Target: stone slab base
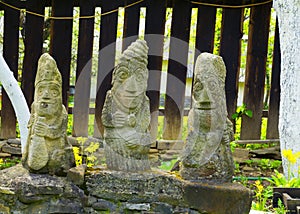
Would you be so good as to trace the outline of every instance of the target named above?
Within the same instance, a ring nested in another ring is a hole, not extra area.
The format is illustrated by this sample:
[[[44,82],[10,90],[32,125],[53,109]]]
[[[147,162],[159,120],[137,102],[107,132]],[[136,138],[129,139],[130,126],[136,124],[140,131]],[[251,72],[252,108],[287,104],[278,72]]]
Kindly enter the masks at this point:
[[[177,175],[159,171],[155,171],[140,173],[129,173],[99,169],[86,177],[86,184],[88,192],[94,197],[112,201],[116,204],[121,201],[125,201],[131,204],[143,204],[150,213],[155,212],[158,204],[168,207],[169,213],[177,213],[175,209],[187,209],[189,213],[218,213],[223,214],[230,213],[249,214],[252,199],[250,190],[239,184],[230,183],[220,184],[210,184],[190,182],[182,179]]]
[[[77,186],[66,178],[54,176],[30,173],[20,165],[0,171],[0,213],[65,213],[146,213],[150,214],[161,213],[210,213],[223,214],[230,213],[249,214],[251,203],[251,191],[241,185],[229,183],[223,184],[215,184],[193,183],[182,179],[174,173],[168,173],[160,171],[155,171],[139,173],[131,173],[106,170],[100,167],[96,167],[86,173],[83,185]]]

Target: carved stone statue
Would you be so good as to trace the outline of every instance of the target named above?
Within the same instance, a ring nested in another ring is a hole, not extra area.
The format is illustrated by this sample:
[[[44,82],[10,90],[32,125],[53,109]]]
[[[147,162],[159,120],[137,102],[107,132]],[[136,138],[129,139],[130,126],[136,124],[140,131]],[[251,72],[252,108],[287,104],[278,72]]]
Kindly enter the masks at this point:
[[[123,53],[119,63],[113,71],[112,88],[107,94],[102,113],[102,120],[104,127],[104,146],[107,165],[108,169],[124,171],[141,171],[150,170],[148,155],[151,143],[149,130],[150,118],[149,100],[146,93],[148,75],[147,62],[148,47],[144,40],[137,40],[130,45]]]
[[[62,103],[62,78],[55,61],[49,54],[45,53],[40,58],[38,62],[38,68],[35,81],[35,86],[34,101],[31,107],[31,113],[28,126],[29,132],[28,137],[24,151],[22,155],[22,160],[23,166],[33,173],[46,173],[64,176],[69,168],[73,167],[75,163],[72,147],[68,142],[66,133],[67,125],[67,113],[65,108]]]
[[[234,172],[234,165],[230,148],[230,143],[232,135],[232,125],[230,121],[227,117],[227,113],[225,93],[225,82],[226,70],[225,65],[221,57],[208,53],[202,53],[197,59],[195,67],[192,97],[192,107],[188,116],[188,134],[182,158],[180,169],[180,174],[184,179],[191,180],[217,181],[222,182],[230,181]]]

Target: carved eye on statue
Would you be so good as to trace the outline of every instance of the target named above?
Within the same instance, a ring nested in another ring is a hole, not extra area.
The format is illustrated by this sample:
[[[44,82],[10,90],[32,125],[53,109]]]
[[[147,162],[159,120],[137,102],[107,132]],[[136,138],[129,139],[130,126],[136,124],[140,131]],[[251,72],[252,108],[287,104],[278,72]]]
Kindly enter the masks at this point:
[[[214,80],[208,80],[208,86],[209,90],[213,91],[217,89],[218,85],[216,81],[217,80],[212,79]]]
[[[120,67],[118,70],[117,74],[115,75],[117,75],[119,80],[122,81],[126,80],[129,76],[129,72],[128,69],[124,68],[125,67]]]
[[[38,96],[41,96],[43,94],[44,88],[45,87],[39,87],[38,91],[37,92]]]
[[[194,85],[194,91],[199,91],[203,89],[203,85],[202,82],[199,81],[195,83],[197,84]]]
[[[51,89],[51,94],[53,97],[57,97],[59,94],[59,90],[57,89]]]
[[[135,73],[136,77],[136,81],[139,82],[144,82],[142,81],[146,80],[145,73],[144,75],[144,70],[141,68],[139,68]]]

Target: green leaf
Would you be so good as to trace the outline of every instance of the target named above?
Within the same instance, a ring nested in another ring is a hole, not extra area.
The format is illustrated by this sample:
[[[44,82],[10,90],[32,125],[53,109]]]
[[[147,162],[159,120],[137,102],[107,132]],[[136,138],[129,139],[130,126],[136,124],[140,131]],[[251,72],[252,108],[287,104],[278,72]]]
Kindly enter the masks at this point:
[[[250,118],[254,117],[253,116],[253,112],[250,110],[245,110],[245,115],[249,117]]]
[[[235,119],[240,115],[238,113],[236,113],[232,114],[232,117],[230,118]]]

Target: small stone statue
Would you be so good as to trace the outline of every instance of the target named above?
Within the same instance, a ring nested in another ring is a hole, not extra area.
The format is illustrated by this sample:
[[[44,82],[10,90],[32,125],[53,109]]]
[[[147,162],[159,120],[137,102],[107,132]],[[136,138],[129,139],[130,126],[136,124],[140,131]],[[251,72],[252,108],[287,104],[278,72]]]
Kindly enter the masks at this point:
[[[31,113],[28,126],[29,132],[28,137],[24,151],[22,155],[22,160],[23,166],[33,173],[48,173],[54,175],[62,176],[66,175],[68,169],[74,166],[75,164],[73,152],[71,144],[68,142],[66,132],[68,119],[66,110],[62,103],[62,78],[55,61],[49,54],[45,53],[40,58],[38,62],[38,69],[36,75],[34,101],[31,107]]]
[[[234,165],[230,148],[230,143],[232,136],[232,125],[230,121],[227,117],[227,113],[225,93],[225,82],[226,70],[225,65],[221,57],[208,53],[202,53],[197,59],[195,67],[192,97],[192,107],[188,116],[188,134],[182,158],[180,169],[180,175],[185,179],[199,181],[214,181],[225,182],[230,181],[234,172]]]
[[[107,94],[102,113],[102,120],[104,127],[104,146],[107,165],[108,169],[123,171],[141,171],[150,170],[148,155],[151,143],[149,130],[150,118],[149,100],[146,94],[148,74],[147,61],[148,48],[145,40],[137,40],[130,45],[123,53],[119,63],[113,71],[112,88]]]

